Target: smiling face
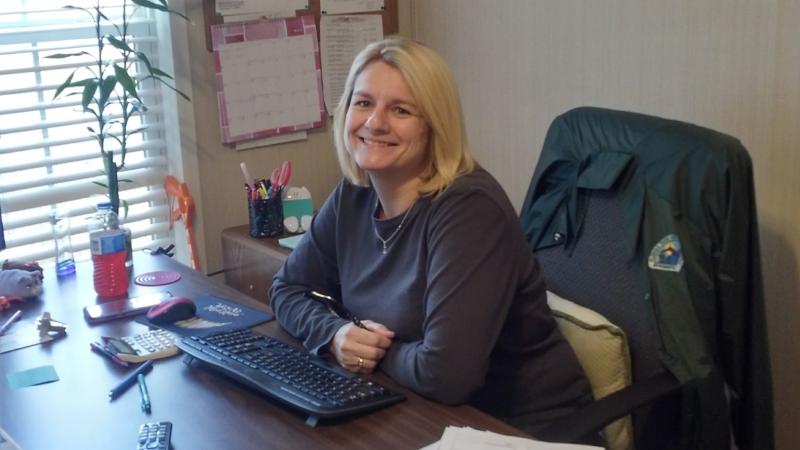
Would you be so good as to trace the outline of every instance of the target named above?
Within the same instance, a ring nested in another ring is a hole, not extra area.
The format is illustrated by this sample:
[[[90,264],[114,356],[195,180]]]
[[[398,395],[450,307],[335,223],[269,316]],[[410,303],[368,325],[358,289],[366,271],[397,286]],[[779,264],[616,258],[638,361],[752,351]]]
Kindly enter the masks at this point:
[[[428,156],[428,126],[421,116],[413,96],[401,73],[393,67],[382,61],[375,61],[366,66],[355,80],[352,98],[345,118],[346,146],[356,164],[373,178],[389,180],[402,183],[418,177],[426,167]]]

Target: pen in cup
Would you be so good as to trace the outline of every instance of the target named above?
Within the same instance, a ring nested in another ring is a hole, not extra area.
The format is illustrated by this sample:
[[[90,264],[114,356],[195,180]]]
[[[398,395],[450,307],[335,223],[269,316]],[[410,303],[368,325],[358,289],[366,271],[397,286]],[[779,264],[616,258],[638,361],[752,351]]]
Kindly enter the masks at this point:
[[[365,325],[342,304],[332,297],[309,289],[306,293],[309,297],[322,303],[334,314],[343,319],[350,321],[362,329],[369,330]]]
[[[15,321],[21,317],[22,312],[21,310],[17,310],[9,319],[0,326],[0,336],[2,336],[12,325]]]
[[[102,345],[96,342],[90,342],[90,346],[92,350],[96,353],[109,359],[113,362],[121,366],[127,367],[129,365],[128,362],[124,361],[119,358],[106,348]]]
[[[145,381],[144,374],[140,372],[137,376],[137,380],[140,394],[140,403],[142,411],[149,414],[151,411],[151,404],[149,395]]]
[[[131,373],[117,386],[110,390],[109,394],[110,400],[113,400],[127,390],[131,386],[137,382],[137,378],[139,374],[144,374],[150,371],[153,365],[152,360],[148,360],[138,367]]]

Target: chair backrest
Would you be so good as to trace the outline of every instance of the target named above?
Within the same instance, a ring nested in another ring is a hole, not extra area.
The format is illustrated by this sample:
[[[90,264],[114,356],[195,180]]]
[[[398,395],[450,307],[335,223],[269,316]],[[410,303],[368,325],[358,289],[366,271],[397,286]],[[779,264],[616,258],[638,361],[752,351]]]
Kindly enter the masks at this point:
[[[542,269],[548,289],[564,298],[597,312],[625,331],[630,350],[633,383],[665,373],[666,369],[659,359],[659,339],[651,312],[646,303],[645,288],[641,283],[641,268],[632,263],[627,256],[620,234],[622,229],[622,204],[615,191],[597,191],[590,194],[581,232],[580,242],[571,250],[558,246],[537,250],[536,255]],[[680,426],[680,399],[676,395],[661,400],[634,413],[633,418],[635,444],[638,449],[657,449],[678,448],[676,440]]]
[[[772,396],[752,164],[747,151],[736,138],[693,124],[630,112],[584,107],[566,112],[552,121],[521,214],[522,226],[543,270],[548,289],[571,301],[595,311],[625,331],[630,345],[633,385],[592,403],[573,423],[555,423],[546,430],[550,437],[589,432],[591,424],[632,412],[637,449],[682,448],[729,449],[731,430],[740,449],[773,449]],[[587,413],[603,412],[588,420]]]

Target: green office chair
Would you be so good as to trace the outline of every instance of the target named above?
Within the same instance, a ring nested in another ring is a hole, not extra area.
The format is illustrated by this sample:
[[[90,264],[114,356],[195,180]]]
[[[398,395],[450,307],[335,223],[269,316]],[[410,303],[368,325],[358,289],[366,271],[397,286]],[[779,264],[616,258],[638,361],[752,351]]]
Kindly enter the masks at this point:
[[[634,443],[637,449],[729,449],[731,430],[739,449],[773,449],[772,402],[751,162],[746,150],[735,138],[695,125],[634,113],[587,107],[571,110],[556,118],[550,127],[520,216],[531,247],[540,262],[549,291],[599,313],[624,330],[630,347],[632,385],[599,400],[537,436],[545,440],[578,441],[618,418],[632,414]]]

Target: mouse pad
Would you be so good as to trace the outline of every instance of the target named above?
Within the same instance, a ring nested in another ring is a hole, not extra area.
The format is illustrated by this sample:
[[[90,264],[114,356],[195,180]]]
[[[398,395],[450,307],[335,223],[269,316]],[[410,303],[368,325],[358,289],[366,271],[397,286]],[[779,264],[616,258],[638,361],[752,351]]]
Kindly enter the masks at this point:
[[[273,319],[275,315],[257,310],[216,296],[207,295],[192,299],[198,308],[195,317],[169,324],[154,324],[150,322],[146,315],[137,316],[136,321],[145,325],[164,329],[182,336],[201,336],[213,333],[232,330],[238,328],[248,328]]]

